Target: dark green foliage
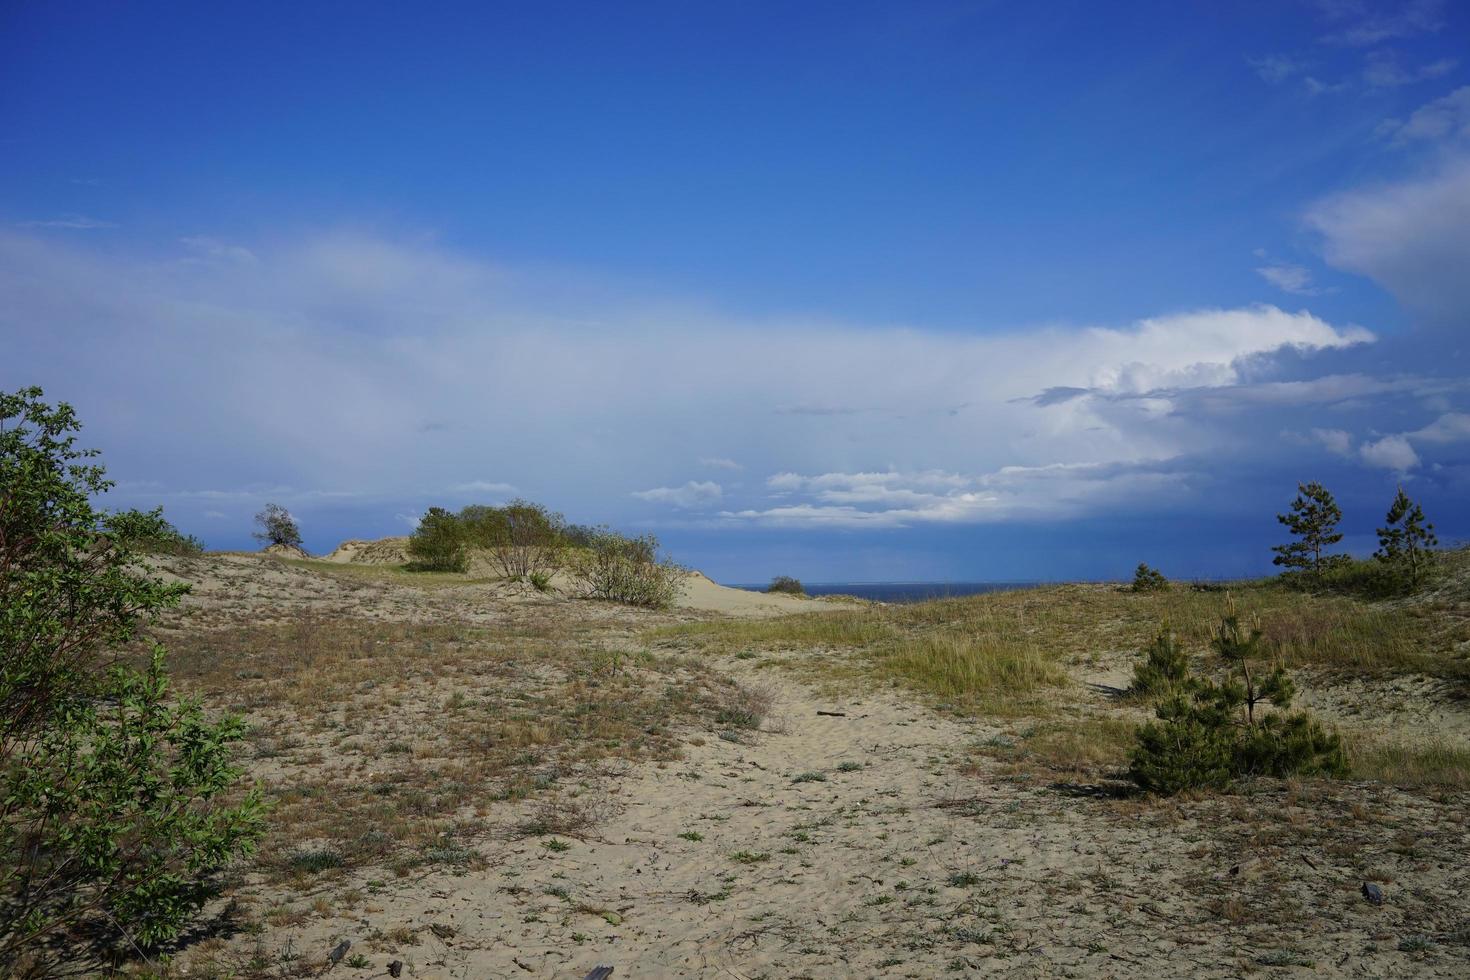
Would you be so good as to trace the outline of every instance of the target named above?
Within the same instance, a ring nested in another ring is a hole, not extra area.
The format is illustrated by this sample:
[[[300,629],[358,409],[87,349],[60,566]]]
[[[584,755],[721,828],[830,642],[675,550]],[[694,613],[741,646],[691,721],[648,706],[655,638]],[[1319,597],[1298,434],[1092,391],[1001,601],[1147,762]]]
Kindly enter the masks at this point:
[[[1188,789],[1222,788],[1234,779],[1246,776],[1341,775],[1347,770],[1341,740],[1305,712],[1289,712],[1296,688],[1279,664],[1267,673],[1259,666],[1261,632],[1244,629],[1233,612],[1226,615],[1211,645],[1227,669],[1221,680],[1178,674],[1178,661],[1156,641],[1157,661],[1168,668],[1159,672],[1170,675],[1173,691],[1156,709],[1156,719],[1139,727],[1129,775],[1141,788],[1168,795]]]
[[[1433,525],[1428,523],[1420,505],[1408,498],[1400,486],[1386,516],[1386,526],[1377,530],[1380,546],[1374,557],[1406,580],[1411,588],[1419,584],[1433,549],[1439,543]]]
[[[1331,493],[1318,483],[1299,484],[1299,493],[1292,503],[1290,513],[1277,515],[1278,522],[1287,527],[1298,539],[1287,544],[1274,546],[1273,564],[1283,567],[1289,572],[1304,574],[1318,581],[1326,569],[1345,560],[1344,556],[1326,554],[1326,549],[1340,541],[1343,536],[1336,528],[1342,514]]]
[[[163,517],[162,506],[150,511],[132,509],[117,512],[106,516],[106,530],[109,535],[127,547],[146,553],[180,555],[200,555],[203,551],[203,544],[197,538],[183,534]]]
[[[788,576],[775,576],[766,590],[767,593],[781,593],[802,596],[806,595],[804,587],[798,579]]]
[[[1173,634],[1166,629],[1160,631],[1145,652],[1145,661],[1136,668],[1129,692],[1142,697],[1156,698],[1172,694],[1183,686],[1189,678],[1189,664],[1188,659]]]
[[[67,937],[55,947],[77,954],[86,935],[129,946],[152,946],[176,936],[205,899],[209,877],[252,846],[261,829],[262,805],[253,792],[231,806],[224,801],[241,775],[231,761],[231,746],[244,731],[237,718],[209,722],[196,702],[178,701],[169,694],[162,650],[157,647],[141,672],[120,661],[119,647],[135,639],[148,615],[177,601],[186,588],[155,580],[107,516],[93,509],[91,498],[111,488],[93,452],[75,449],[73,432],[80,428],[70,406],[43,404],[40,388],[0,395],[0,964],[45,954],[48,940]]]
[[[574,553],[567,569],[581,594],[587,598],[602,599],[651,608],[666,608],[677,597],[679,586],[687,572],[669,559],[660,557],[658,541],[654,536],[628,537],[600,527],[589,546]]]
[[[255,522],[261,529],[251,535],[266,546],[281,546],[291,548],[302,548],[302,540],[298,525],[293,516],[283,507],[274,503],[270,503],[255,516]]]
[[[419,570],[449,572],[466,572],[469,566],[467,543],[468,533],[463,521],[442,508],[431,507],[423,516],[409,540],[407,548],[409,554],[417,560],[411,566]]]
[[[562,515],[534,502],[516,499],[501,507],[475,506],[466,507],[459,514],[470,543],[476,547],[487,549],[490,557],[505,577],[515,580],[524,580],[536,573],[552,574],[563,564],[567,542],[567,524]],[[587,534],[587,529],[579,528],[579,534]]]
[[[1131,587],[1132,591],[1137,593],[1166,591],[1169,587],[1169,581],[1160,571],[1152,568],[1145,563],[1140,563],[1136,568]]]

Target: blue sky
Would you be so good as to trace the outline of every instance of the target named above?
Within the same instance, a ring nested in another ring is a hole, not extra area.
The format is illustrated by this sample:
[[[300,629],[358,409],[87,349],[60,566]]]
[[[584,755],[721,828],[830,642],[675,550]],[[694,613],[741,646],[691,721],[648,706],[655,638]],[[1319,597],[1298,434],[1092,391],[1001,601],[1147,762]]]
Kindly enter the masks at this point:
[[[157,505],[214,546],[246,545],[253,511],[275,499],[298,515],[310,546],[404,531],[424,508],[531,495],[580,520],[656,531],[676,556],[726,580],[1119,577],[1143,559],[1181,576],[1261,572],[1297,479],[1324,479],[1341,497],[1351,546],[1366,551],[1397,482],[1421,498],[1447,540],[1470,536],[1470,373],[1463,355],[1470,291],[1470,13],[1462,4],[1306,1],[1296,3],[392,4],[4,4],[0,19],[0,388],[36,383],[77,406],[119,485],[113,504]]]

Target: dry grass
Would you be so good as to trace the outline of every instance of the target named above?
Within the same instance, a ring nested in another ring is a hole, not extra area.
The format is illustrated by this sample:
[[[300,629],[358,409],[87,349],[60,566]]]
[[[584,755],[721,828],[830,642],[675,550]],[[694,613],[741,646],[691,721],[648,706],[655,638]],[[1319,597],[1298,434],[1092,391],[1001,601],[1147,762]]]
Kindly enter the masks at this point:
[[[1203,652],[1230,602],[1244,621],[1263,630],[1268,650],[1290,667],[1310,666],[1370,677],[1411,671],[1460,680],[1470,675],[1465,659],[1454,652],[1470,633],[1464,621],[1449,631],[1438,607],[1370,602],[1351,597],[1313,595],[1268,583],[1246,583],[1223,590],[1197,590],[1179,585],[1165,592],[1137,594],[1110,585],[1065,585],[895,606],[872,605],[751,622],[711,622],[665,628],[657,636],[684,645],[726,653],[751,648],[776,652],[808,649],[897,654],[909,665],[926,652],[946,651],[962,644],[974,649],[1022,651],[1031,663],[1085,662],[1107,653],[1139,650],[1165,624],[1192,650]]]
[[[602,649],[564,623],[554,626],[529,615],[501,626],[421,625],[321,619],[304,613],[286,624],[189,633],[170,640],[174,677],[183,693],[206,695],[211,704],[243,713],[253,728],[246,747],[252,776],[262,782],[275,808],[258,864],[261,870],[305,884],[359,866],[384,865],[401,874],[420,865],[473,866],[473,841],[499,831],[487,821],[489,803],[545,800],[539,819],[560,834],[587,826],[597,777],[610,765],[679,758],[684,730],[719,731],[737,714],[749,728],[760,725],[762,696],[685,659]],[[551,820],[549,805],[566,817]]]
[[[1470,790],[1470,749],[1443,739],[1413,744],[1394,741],[1376,743],[1362,741],[1349,745],[1349,756],[1354,778],[1374,781],[1405,788],[1430,788],[1454,791]]]

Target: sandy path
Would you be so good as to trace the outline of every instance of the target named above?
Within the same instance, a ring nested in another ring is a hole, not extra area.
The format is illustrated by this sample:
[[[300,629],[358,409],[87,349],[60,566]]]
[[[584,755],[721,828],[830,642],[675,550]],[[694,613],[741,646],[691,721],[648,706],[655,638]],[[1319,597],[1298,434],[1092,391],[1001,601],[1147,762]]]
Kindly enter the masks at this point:
[[[1237,976],[1281,963],[1314,964],[1316,976],[1464,976],[1464,946],[1404,953],[1393,936],[1453,928],[1449,913],[1430,919],[1470,882],[1458,865],[1416,872],[1417,889],[1397,884],[1391,906],[1371,908],[1357,895],[1360,878],[1330,855],[1302,844],[1311,867],[1283,841],[1261,844],[1261,828],[1242,828],[1251,846],[1221,841],[1220,826],[1170,811],[1167,819],[1143,819],[1144,810],[982,772],[973,778],[957,774],[967,745],[987,734],[886,695],[833,704],[787,678],[746,673],[745,679],[775,686],[777,731],[752,735],[746,745],[711,736],[675,765],[638,767],[617,782],[621,812],[561,853],[536,840],[486,843],[489,869],[456,877],[440,873],[406,888],[397,884],[333,934],[352,938],[407,927],[419,943],[396,950],[414,977],[580,977],[599,962],[614,965],[617,977],[919,977],[992,974],[1030,977]],[[1427,808],[1404,817],[1426,832],[1438,817]],[[388,958],[378,953],[373,969],[334,972],[372,976]],[[818,709],[846,712],[845,717],[818,716]],[[1454,825],[1435,832],[1464,835]]]

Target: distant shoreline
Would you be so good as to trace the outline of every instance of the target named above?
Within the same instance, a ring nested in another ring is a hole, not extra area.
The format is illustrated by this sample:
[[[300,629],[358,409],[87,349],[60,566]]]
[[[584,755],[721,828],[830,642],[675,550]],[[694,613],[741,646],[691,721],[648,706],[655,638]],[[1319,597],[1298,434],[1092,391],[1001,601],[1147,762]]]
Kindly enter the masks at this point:
[[[1019,581],[1015,582],[822,582],[804,583],[805,592],[810,596],[845,595],[885,602],[915,602],[938,598],[958,597],[995,592],[1033,588],[1053,583],[1037,581]],[[732,584],[728,587],[755,592],[766,592],[767,584]]]

